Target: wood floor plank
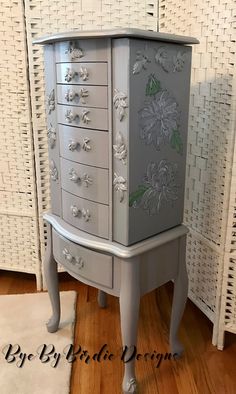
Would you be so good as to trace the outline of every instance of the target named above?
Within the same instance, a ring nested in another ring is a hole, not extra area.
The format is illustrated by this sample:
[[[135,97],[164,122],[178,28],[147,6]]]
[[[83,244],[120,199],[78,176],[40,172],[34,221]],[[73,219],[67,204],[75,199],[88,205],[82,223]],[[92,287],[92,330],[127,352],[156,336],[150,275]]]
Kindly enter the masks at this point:
[[[219,351],[211,344],[212,324],[194,304],[188,300],[180,330],[180,337],[185,347],[184,356],[179,360],[163,360],[158,368],[156,359],[136,361],[136,371],[139,384],[140,394],[235,394],[236,378],[235,370],[236,348],[236,335],[226,334],[226,346],[224,351]],[[78,296],[76,311],[77,319],[75,329],[75,351],[80,347],[91,355],[97,352],[103,345],[107,344],[106,350],[114,354],[114,360],[97,362],[92,361],[88,364],[77,356],[76,360],[73,364],[71,380],[71,394],[120,394],[124,364],[121,360],[121,340],[119,306],[118,298],[108,295],[108,306],[104,309],[99,308],[97,301],[97,290],[93,288],[80,283],[65,273],[60,273],[60,290],[77,290]],[[173,286],[171,282],[143,297],[140,304],[140,314],[138,326],[138,341],[137,348],[139,353],[144,354],[148,352],[155,355],[159,353],[165,354],[169,353],[168,338]],[[0,271],[0,294],[11,294],[36,292],[35,276],[31,275],[6,271]]]

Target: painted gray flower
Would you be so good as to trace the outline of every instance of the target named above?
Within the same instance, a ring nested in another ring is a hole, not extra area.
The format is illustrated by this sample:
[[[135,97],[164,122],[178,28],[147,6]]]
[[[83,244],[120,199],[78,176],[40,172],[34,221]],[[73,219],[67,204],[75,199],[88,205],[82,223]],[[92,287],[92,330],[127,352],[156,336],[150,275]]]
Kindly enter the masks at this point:
[[[174,98],[170,94],[168,91],[164,90],[157,93],[155,98],[147,102],[145,106],[139,111],[140,129],[140,136],[148,145],[153,144],[158,151],[161,145],[165,143],[169,143],[173,130],[178,128],[178,120],[179,116],[178,105]]]
[[[177,168],[177,164],[169,162],[163,158],[159,163],[151,162],[149,163],[146,174],[144,178],[144,182],[136,191],[131,194],[129,199],[130,203],[129,205],[135,208],[142,208],[150,215],[154,215],[158,213],[160,209],[163,202],[173,202],[178,199],[178,192],[179,186],[176,182]]]

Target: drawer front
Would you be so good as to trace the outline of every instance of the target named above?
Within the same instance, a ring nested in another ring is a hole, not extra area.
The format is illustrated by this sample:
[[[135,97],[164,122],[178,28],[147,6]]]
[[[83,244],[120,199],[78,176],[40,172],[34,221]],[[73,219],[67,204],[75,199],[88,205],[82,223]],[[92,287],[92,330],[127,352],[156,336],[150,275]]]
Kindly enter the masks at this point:
[[[108,168],[108,133],[103,131],[98,131],[87,129],[70,127],[61,125],[58,125],[59,132],[60,146],[60,153],[62,157],[80,163],[103,168]]]
[[[69,84],[96,85],[107,85],[108,83],[107,63],[61,63],[56,65],[57,83]]]
[[[64,124],[72,125],[86,128],[104,130],[108,130],[108,113],[107,109],[100,109],[87,107],[85,108],[58,104],[57,106],[58,122]]]
[[[75,85],[71,86],[57,84],[57,99],[59,104],[66,104],[83,106],[103,108],[107,108],[108,104],[108,100],[107,99],[108,95],[107,86],[92,86],[78,85],[80,86]]]
[[[108,191],[108,170],[80,164],[61,158],[61,180],[62,188],[67,191],[76,195],[83,198],[104,204],[108,204],[109,200]]]
[[[83,199],[69,193],[63,190],[62,193],[62,215],[64,220],[74,226],[78,228],[91,234],[93,234],[103,238],[108,238],[109,231],[109,215],[108,206]]]
[[[108,61],[108,41],[105,39],[83,39],[79,40],[67,41],[55,44],[56,62],[61,62],[96,61]]]
[[[54,257],[57,262],[61,264],[70,271],[86,279],[98,284],[111,288],[113,287],[113,261],[111,256],[96,252],[90,250],[74,243],[61,236],[53,229],[53,251]]]

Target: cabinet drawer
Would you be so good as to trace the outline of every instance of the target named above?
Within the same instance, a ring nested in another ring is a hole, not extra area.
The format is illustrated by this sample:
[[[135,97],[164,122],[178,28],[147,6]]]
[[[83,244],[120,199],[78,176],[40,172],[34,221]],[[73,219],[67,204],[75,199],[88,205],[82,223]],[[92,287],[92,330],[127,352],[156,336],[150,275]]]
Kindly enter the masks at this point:
[[[108,213],[109,206],[82,199],[63,190],[62,191],[62,215],[64,220],[74,226],[78,228],[91,234],[93,234],[103,238],[108,238],[109,222],[108,218],[109,212]]]
[[[87,108],[57,104],[58,118],[58,122],[62,124],[74,125],[75,126],[93,129],[108,130],[108,113],[107,109],[102,109],[86,107]]]
[[[61,158],[61,184],[63,189],[80,197],[97,202],[104,204],[108,204],[109,200],[108,191],[108,170],[90,166],[83,165],[79,163],[74,162]]]
[[[69,84],[96,85],[108,85],[107,63],[61,63],[56,65],[57,83]]]
[[[76,162],[93,166],[105,168],[108,168],[108,138],[109,136],[107,132],[80,128],[70,127],[62,125],[58,125],[59,132],[60,146],[60,153],[62,157]]]
[[[108,94],[106,86],[73,85],[74,86],[63,85],[57,84],[57,99],[59,104],[66,104],[83,106],[103,108],[107,108],[108,103],[107,100],[107,96]]]
[[[96,252],[90,250],[74,243],[61,236],[53,229],[52,233],[53,239],[53,251],[54,257],[57,262],[61,264],[70,271],[88,280],[101,285],[111,288],[113,287],[113,261],[111,256]]]
[[[87,39],[82,39],[80,40],[75,40],[67,41],[55,44],[55,52],[56,62],[68,62],[89,61],[108,61],[108,41],[105,39],[93,39],[95,40]]]

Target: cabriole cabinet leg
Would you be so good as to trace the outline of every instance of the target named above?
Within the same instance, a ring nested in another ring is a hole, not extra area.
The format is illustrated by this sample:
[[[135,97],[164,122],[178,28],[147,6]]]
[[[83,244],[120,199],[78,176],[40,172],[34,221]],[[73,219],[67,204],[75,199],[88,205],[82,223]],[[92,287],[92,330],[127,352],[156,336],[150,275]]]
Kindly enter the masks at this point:
[[[180,322],[184,311],[188,293],[188,279],[186,267],[186,235],[179,239],[179,246],[178,267],[178,271],[177,276],[174,281],[174,293],[173,297],[171,318],[170,331],[170,345],[172,354],[176,354],[176,355],[181,356],[184,349],[178,338],[178,331]]]
[[[52,251],[52,230],[51,225],[47,222],[47,230],[48,228],[47,235],[48,235],[46,252],[44,259],[44,274],[47,287],[51,303],[52,309],[52,315],[47,324],[47,328],[48,332],[52,333],[57,331],[58,329],[60,318],[60,301],[58,281],[57,263],[54,259]]]
[[[121,278],[120,301],[120,308],[121,328],[123,348],[122,360],[125,364],[125,370],[122,387],[124,394],[137,393],[137,384],[135,374],[135,361],[132,355],[134,351],[134,345],[136,348],[137,340],[137,334],[140,299],[140,283],[139,268],[140,262],[138,257],[127,260],[121,260]]]

